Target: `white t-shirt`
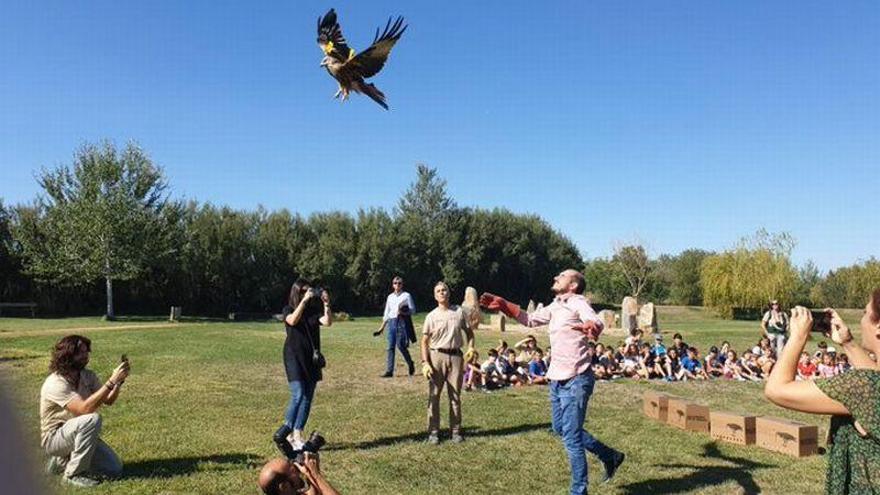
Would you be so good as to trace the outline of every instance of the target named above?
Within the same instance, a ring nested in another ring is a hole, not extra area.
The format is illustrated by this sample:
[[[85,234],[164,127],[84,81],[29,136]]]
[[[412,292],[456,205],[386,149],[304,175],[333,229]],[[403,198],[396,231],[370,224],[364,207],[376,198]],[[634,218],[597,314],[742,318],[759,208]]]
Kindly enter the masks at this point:
[[[52,433],[75,415],[64,407],[76,396],[84,401],[102,386],[96,374],[90,370],[85,369],[80,372],[80,379],[76,388],[60,375],[56,373],[50,374],[45,380],[41,388],[40,397],[41,443],[43,447]]]

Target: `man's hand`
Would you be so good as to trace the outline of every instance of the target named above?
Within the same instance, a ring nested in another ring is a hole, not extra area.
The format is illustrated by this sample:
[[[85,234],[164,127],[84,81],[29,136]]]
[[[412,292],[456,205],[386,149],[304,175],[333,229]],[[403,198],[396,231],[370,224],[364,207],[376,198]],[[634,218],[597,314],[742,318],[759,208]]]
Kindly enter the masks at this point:
[[[381,335],[383,333],[383,329],[380,329],[372,333],[373,337]]]
[[[426,362],[422,364],[422,374],[426,379],[430,381],[433,377],[434,371],[430,363]]]
[[[853,337],[848,327],[836,311],[836,310],[827,307],[825,311],[831,314],[831,337],[832,341],[839,345],[843,345],[852,341]]]
[[[599,325],[595,321],[589,320],[572,326],[572,329],[583,333],[591,340],[596,340],[600,332]]]
[[[509,302],[499,296],[486,292],[481,295],[479,301],[481,306],[492,311],[500,311],[509,317],[516,319],[519,315],[521,311],[520,307],[517,305]]]
[[[325,289],[323,289],[321,295],[321,299],[323,303],[323,304],[328,305],[330,304],[330,297],[329,292]]]
[[[795,306],[791,312],[792,316],[790,322],[791,338],[806,339],[809,335],[813,320],[810,310],[801,306]]]

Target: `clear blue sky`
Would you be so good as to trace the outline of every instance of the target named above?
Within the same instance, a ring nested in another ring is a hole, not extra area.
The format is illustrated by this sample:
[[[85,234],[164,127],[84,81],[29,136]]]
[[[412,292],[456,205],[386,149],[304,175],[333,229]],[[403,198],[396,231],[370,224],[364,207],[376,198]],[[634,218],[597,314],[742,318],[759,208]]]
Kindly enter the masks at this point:
[[[790,232],[798,239],[795,262],[812,259],[824,270],[879,254],[877,207],[880,179],[880,2],[653,1],[461,2],[287,2],[166,1],[6,2],[0,20],[0,192],[6,205],[30,200],[39,192],[33,175],[40,167],[68,163],[80,142],[136,139],[167,172],[175,196],[251,209],[259,205],[302,212],[377,206],[390,208],[414,177],[417,161],[439,168],[458,204],[539,214],[575,241],[587,257],[608,255],[615,240],[642,239],[656,254],[694,247],[721,249],[759,228]],[[321,56],[315,42],[316,18],[333,5],[351,45],[362,50],[389,15],[403,14],[411,25],[374,83],[388,95],[390,113],[357,94],[343,106],[332,99],[336,83],[318,66]]]

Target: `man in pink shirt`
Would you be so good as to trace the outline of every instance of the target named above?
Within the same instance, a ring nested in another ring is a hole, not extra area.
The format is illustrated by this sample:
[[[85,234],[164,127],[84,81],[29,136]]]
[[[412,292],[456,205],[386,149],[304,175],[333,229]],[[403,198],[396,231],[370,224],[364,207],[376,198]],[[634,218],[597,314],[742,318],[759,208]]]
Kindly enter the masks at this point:
[[[570,491],[571,495],[583,495],[587,493],[588,473],[585,450],[597,455],[605,466],[605,482],[609,481],[624,460],[624,454],[609,447],[597,440],[583,428],[588,404],[595,382],[592,369],[593,350],[588,346],[588,341],[595,341],[603,329],[603,324],[584,296],[585,282],[584,276],[575,269],[565,270],[555,277],[552,289],[556,296],[552,303],[529,315],[517,306],[496,295],[485,293],[480,297],[480,304],[490,310],[500,311],[524,325],[531,327],[549,325],[549,335],[553,356],[546,375],[550,382],[550,396],[553,431],[561,437],[566,448],[572,473]]]

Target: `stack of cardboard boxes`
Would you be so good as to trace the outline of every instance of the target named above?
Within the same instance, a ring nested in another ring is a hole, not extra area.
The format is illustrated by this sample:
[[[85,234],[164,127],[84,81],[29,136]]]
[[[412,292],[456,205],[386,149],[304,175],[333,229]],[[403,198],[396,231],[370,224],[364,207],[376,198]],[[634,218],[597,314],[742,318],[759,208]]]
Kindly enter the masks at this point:
[[[644,396],[644,412],[646,416],[683,430],[710,434],[713,439],[741,445],[755,445],[773,451],[799,457],[809,456],[818,453],[818,430],[816,426],[783,419],[719,411],[710,411],[707,406],[656,391],[645,391]]]

